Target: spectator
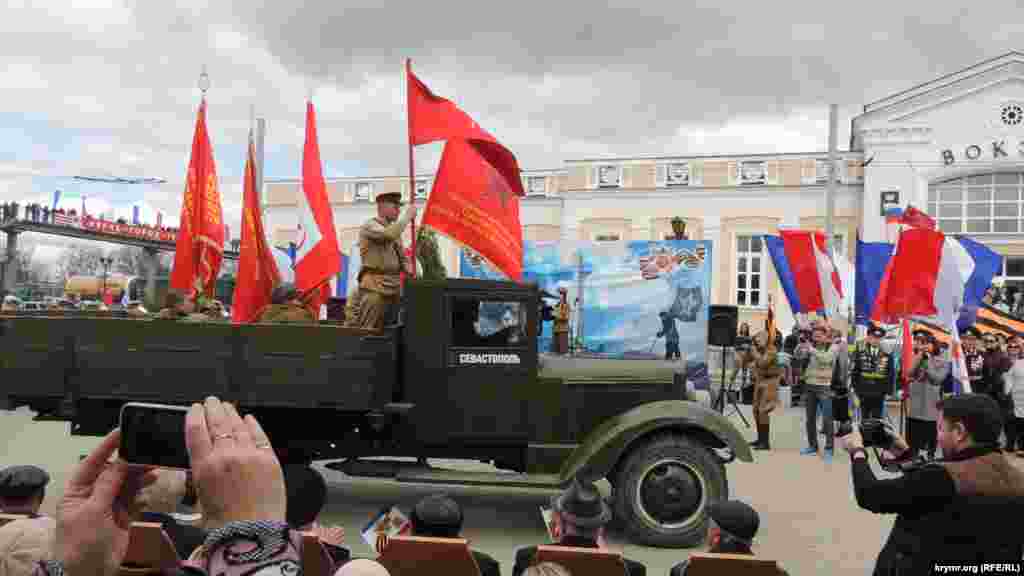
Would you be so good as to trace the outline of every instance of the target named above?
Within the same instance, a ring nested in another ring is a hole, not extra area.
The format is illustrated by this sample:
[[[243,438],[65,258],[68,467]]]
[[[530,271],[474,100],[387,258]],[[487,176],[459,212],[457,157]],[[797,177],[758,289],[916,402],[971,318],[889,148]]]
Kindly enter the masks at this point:
[[[419,536],[443,538],[459,538],[463,524],[463,513],[459,504],[445,494],[436,494],[420,500],[414,507],[410,516],[411,527],[413,536]],[[485,553],[475,550],[471,550],[482,576],[500,576],[500,565],[495,559]]]
[[[869,463],[860,433],[856,429],[839,440],[850,454],[855,497],[860,507],[878,514],[897,514],[891,533],[876,562],[874,574],[926,574],[932,572],[936,564],[962,564],[966,562],[1007,563],[1019,564],[1024,553],[1024,533],[1019,528],[1019,519],[1024,512],[1024,472],[1009,462],[997,446],[1003,423],[999,407],[991,397],[981,394],[963,394],[942,399],[938,404],[937,442],[944,457],[939,462],[907,467],[903,476],[878,480]],[[890,429],[891,445],[886,451],[890,462],[904,462],[913,455],[906,442]]]
[[[160,523],[171,540],[181,558],[186,558],[206,540],[207,532],[200,528],[180,523],[171,515],[186,496],[186,473],[182,471],[157,470],[156,481],[140,490],[136,503],[141,512],[140,521]]]
[[[202,405],[194,404],[186,418],[185,435],[198,495],[207,526],[213,529],[196,560],[197,568],[189,568],[189,574],[213,574],[228,576],[270,572],[288,573],[301,564],[303,539],[286,524],[286,492],[281,467],[262,427],[250,415],[243,420],[233,406],[211,397]],[[133,507],[139,489],[156,479],[152,470],[133,468],[120,461],[108,464],[120,441],[120,431],[114,430],[73,470],[59,505],[54,550],[55,561],[37,565],[35,576],[62,574],[114,575],[121,565],[128,546]]]
[[[36,518],[15,520],[0,527],[0,576],[30,576],[38,563],[53,560],[52,553],[57,522],[52,518],[40,517]]]
[[[26,465],[9,467],[0,471],[0,512],[34,517],[38,517],[40,509],[45,497],[45,490],[50,480],[49,474],[44,470],[35,466]]]
[[[1003,375],[1009,370],[1013,363],[1004,350],[1000,346],[994,332],[985,333],[982,339],[983,343],[982,351],[983,355],[982,376],[981,381],[984,387],[980,390],[972,389],[972,392],[981,393],[986,393],[999,403],[1003,398]]]
[[[571,547],[594,548],[606,548],[604,538],[604,529],[611,519],[611,511],[592,482],[585,482],[575,479],[572,484],[563,494],[552,501],[552,533],[557,541],[555,545]],[[537,546],[529,546],[516,550],[512,576],[521,576],[527,567],[535,562]],[[643,564],[624,557],[626,576],[645,576],[646,570]]]
[[[800,451],[804,455],[818,454],[817,415],[819,408],[824,422],[824,427],[827,432],[833,429],[832,395],[831,391],[838,366],[836,351],[829,340],[829,330],[824,324],[817,324],[813,330],[814,348],[809,349],[804,346],[797,346],[796,357],[806,361],[806,381],[803,392],[806,420],[805,424],[808,446]],[[826,449],[823,456],[827,459],[831,459],[833,452],[833,434],[825,434]]]
[[[742,502],[735,500],[713,502],[707,508],[709,517],[707,539],[708,552],[712,554],[728,554],[753,556],[752,544],[759,527],[759,516],[753,508]],[[685,576],[690,561],[686,560],[671,568],[669,576]]]
[[[336,564],[340,565],[350,560],[350,551],[343,547],[344,539],[344,530],[339,527],[322,527],[316,521],[326,503],[327,493],[327,485],[320,473],[308,466],[294,465],[286,467],[284,474],[287,496],[287,507],[286,520],[291,529],[303,532],[313,532],[318,536]]]
[[[1019,337],[1014,337],[1008,345],[1008,354],[1013,362],[1010,370],[1003,375],[1004,381],[1003,391],[1005,395],[1003,406],[1007,442],[1006,447],[1007,452],[1016,452],[1017,456],[1024,457],[1024,344]]]
[[[936,404],[941,399],[943,391],[952,389],[952,377],[951,362],[942,355],[935,339],[925,330],[916,330],[914,334],[914,357],[909,388],[909,404],[907,426],[909,444],[915,455],[922,451],[927,452],[929,457],[934,457],[936,449],[935,436],[936,422],[938,414]]]
[[[528,567],[522,576],[571,576],[570,572],[562,565],[552,562],[543,562]]]
[[[356,559],[347,563],[336,572],[334,576],[390,576],[386,568],[374,560],[364,559]]]

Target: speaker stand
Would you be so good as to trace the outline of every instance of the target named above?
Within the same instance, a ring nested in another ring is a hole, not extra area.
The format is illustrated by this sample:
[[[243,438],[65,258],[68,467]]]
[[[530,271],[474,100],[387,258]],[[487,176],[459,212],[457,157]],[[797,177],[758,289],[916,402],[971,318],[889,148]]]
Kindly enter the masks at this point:
[[[738,415],[746,428],[751,428],[750,424],[743,414],[736,400],[739,393],[733,386],[734,382],[726,383],[726,351],[728,347],[722,347],[722,363],[720,392],[714,406],[721,414],[725,415],[726,398],[729,397],[728,402],[731,406],[734,414]],[[736,394],[729,394],[734,392]]]

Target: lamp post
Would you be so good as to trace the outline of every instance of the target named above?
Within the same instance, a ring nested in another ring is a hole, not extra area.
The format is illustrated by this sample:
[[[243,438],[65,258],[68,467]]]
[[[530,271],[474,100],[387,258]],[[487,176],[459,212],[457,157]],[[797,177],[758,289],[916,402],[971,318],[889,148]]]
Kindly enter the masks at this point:
[[[105,298],[107,291],[107,283],[109,268],[113,263],[113,259],[109,257],[101,257],[100,262],[104,269],[103,274],[102,292],[100,297],[101,301]]]
[[[687,240],[686,229],[686,222],[682,218],[677,216],[671,220],[671,224],[674,236],[672,239],[677,240]]]

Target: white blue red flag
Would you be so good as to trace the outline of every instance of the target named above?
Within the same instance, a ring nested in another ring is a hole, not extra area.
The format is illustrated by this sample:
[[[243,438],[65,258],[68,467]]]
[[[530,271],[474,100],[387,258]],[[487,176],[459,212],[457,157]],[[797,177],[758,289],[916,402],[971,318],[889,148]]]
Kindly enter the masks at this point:
[[[951,350],[952,360],[952,372],[954,383],[954,393],[959,394],[972,392],[969,375],[966,364],[964,352],[958,335],[958,331],[955,327],[951,330],[952,338]]]
[[[843,295],[843,287],[838,268],[825,243],[825,234],[821,231],[783,230],[779,232],[782,239],[785,264],[792,279],[792,294],[786,293],[791,299],[796,298],[798,302],[790,302],[794,311],[822,311],[829,316],[836,315],[841,306]]]

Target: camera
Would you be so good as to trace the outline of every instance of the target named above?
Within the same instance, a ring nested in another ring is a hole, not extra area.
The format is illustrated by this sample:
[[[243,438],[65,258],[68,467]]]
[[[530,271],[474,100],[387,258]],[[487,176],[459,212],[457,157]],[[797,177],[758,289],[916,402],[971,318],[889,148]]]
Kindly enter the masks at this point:
[[[866,419],[861,422],[860,428],[864,447],[869,448],[873,447],[876,448],[887,449],[892,447],[895,441],[895,435],[887,421],[879,419]],[[848,419],[841,424],[837,436],[841,437],[847,435],[852,432],[852,423]]]

